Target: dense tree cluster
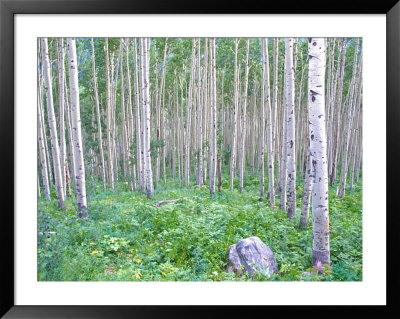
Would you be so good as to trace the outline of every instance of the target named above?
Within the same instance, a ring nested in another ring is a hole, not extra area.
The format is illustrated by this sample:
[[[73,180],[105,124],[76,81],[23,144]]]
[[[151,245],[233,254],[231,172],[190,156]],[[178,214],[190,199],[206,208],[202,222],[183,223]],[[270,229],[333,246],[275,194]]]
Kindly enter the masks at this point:
[[[50,200],[50,188],[54,185],[60,209],[64,209],[65,196],[71,196],[71,183],[75,191],[80,217],[88,215],[85,182],[89,176],[102,182],[103,190],[113,189],[116,182],[127,182],[132,191],[143,191],[150,199],[154,188],[169,178],[179,179],[185,185],[208,185],[211,196],[222,189],[223,172],[229,172],[229,188],[244,192],[246,176],[257,174],[260,178],[260,199],[266,198],[273,208],[277,201],[289,218],[296,216],[296,206],[301,210],[300,226],[307,226],[310,200],[312,204],[314,237],[313,258],[329,264],[329,227],[328,184],[337,185],[337,196],[342,197],[360,177],[362,161],[362,40],[347,38],[252,38],[248,39],[228,38],[111,38],[43,39],[38,42],[38,183],[46,198]],[[305,183],[301,201],[296,200],[296,182]]]

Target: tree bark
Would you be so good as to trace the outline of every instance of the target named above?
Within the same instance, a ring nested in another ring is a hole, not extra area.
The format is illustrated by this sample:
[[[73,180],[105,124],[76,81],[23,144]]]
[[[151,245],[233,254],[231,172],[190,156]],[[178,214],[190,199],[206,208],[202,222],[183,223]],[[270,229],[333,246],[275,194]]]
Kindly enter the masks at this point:
[[[64,79],[65,75],[64,62],[64,42],[63,38],[59,38],[57,44],[57,55],[58,77],[58,90],[59,112],[59,125],[60,147],[60,162],[62,181],[63,188],[64,194],[64,199],[66,196],[66,183],[65,168],[64,170],[66,159],[65,131],[64,120],[64,93],[65,95],[64,86]]]
[[[81,127],[79,96],[78,74],[76,49],[75,38],[67,38],[68,47],[69,69],[69,78],[71,101],[71,112],[73,143],[74,147],[76,184],[75,188],[77,203],[78,205],[79,217],[84,217],[88,216],[86,195],[85,176],[85,169],[83,155],[83,149]]]
[[[98,135],[99,150],[100,154],[101,162],[102,167],[101,168],[102,175],[103,191],[107,190],[106,189],[106,183],[105,164],[103,146],[102,132],[100,116],[100,110],[98,94],[98,89],[96,72],[95,65],[94,43],[93,38],[91,38],[92,56],[92,64],[93,78],[93,82],[95,97],[96,113],[97,117]]]
[[[107,135],[108,167],[108,180],[109,186],[113,191],[114,187],[114,176],[113,157],[112,134],[112,112],[111,108],[112,108],[111,104],[112,102],[110,77],[109,74],[109,55],[108,42],[108,38],[105,38],[105,48],[104,46],[105,53],[105,57],[106,65],[105,69],[106,87],[106,98],[107,120]]]
[[[210,102],[210,110],[211,114],[210,119],[210,160],[209,169],[210,191],[210,195],[214,197],[215,191],[215,181],[217,158],[217,132],[216,128],[217,124],[217,98],[216,75],[215,38],[210,38],[210,60],[211,64],[210,73],[211,73],[210,90],[211,95]]]
[[[285,38],[285,47],[286,57],[285,61],[286,67],[286,83],[287,87],[286,106],[286,112],[287,116],[286,121],[286,137],[287,159],[287,214],[288,218],[296,217],[296,170],[295,133],[294,94],[294,76],[293,53],[293,38]]]
[[[308,99],[309,107],[309,120],[310,150],[311,162],[315,172],[314,181],[312,187],[312,205],[313,227],[313,246],[312,259],[314,265],[318,260],[324,264],[330,264],[329,220],[328,196],[328,178],[327,155],[327,145],[325,123],[325,78],[326,60],[325,39],[321,38],[310,38],[308,43],[309,55]]]
[[[237,117],[239,100],[238,87],[238,62],[237,64],[238,56],[238,43],[239,41],[236,37],[234,41],[235,48],[234,51],[235,56],[234,63],[234,104],[232,130],[231,158],[230,165],[230,190],[233,190],[233,188],[235,173],[236,156],[237,148]]]
[[[268,190],[268,199],[272,207],[276,206],[275,205],[274,180],[274,161],[273,140],[272,125],[273,121],[271,109],[270,90],[269,65],[268,46],[268,42],[267,38],[263,38],[263,60],[265,72],[264,83],[264,105],[266,112],[266,116],[267,150],[268,172],[269,187]]]
[[[53,99],[52,86],[50,72],[50,66],[48,48],[47,38],[42,38],[42,48],[43,70],[45,81],[45,87],[47,102],[47,109],[48,121],[50,130],[53,164],[58,205],[60,209],[65,210],[65,200],[62,179],[61,167],[60,162],[60,153],[57,133],[55,113],[54,112]]]
[[[48,175],[47,161],[43,136],[44,129],[42,125],[42,101],[40,81],[38,81],[38,92],[37,119],[38,141],[38,146],[40,163],[42,179],[44,194],[46,200],[50,200],[50,189]]]
[[[241,154],[239,166],[239,191],[242,192],[243,190],[244,177],[245,163],[245,146],[246,136],[247,104],[248,86],[249,62],[249,39],[247,39],[246,44],[246,56],[245,77],[244,81],[245,81],[244,87],[243,98],[242,119],[241,140]]]
[[[195,63],[196,57],[195,53],[196,45],[196,39],[193,39],[192,50],[191,67],[189,87],[188,93],[187,108],[187,114],[186,129],[185,152],[185,185],[189,187],[190,177],[190,157],[191,137],[190,135],[192,123],[191,122],[192,113],[193,93],[194,72],[196,61]]]
[[[151,162],[150,147],[150,131],[151,133],[150,124],[150,97],[149,88],[150,82],[149,69],[150,47],[150,38],[140,38],[140,45],[141,57],[140,61],[142,66],[141,69],[141,87],[143,100],[142,101],[142,115],[144,118],[144,139],[143,143],[144,147],[145,175],[145,182],[147,197],[150,198],[152,197],[153,189],[153,178]]]

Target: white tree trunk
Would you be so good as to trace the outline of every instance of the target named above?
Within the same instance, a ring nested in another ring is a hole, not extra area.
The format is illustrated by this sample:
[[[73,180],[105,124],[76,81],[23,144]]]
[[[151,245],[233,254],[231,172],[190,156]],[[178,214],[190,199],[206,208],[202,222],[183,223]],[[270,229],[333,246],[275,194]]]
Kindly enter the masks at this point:
[[[237,61],[238,51],[238,40],[236,37],[235,42],[235,47],[234,51],[235,55],[234,66],[234,109],[233,113],[232,134],[231,154],[230,169],[230,190],[233,190],[233,186],[235,174],[236,153],[237,151],[237,117],[239,100],[238,87],[238,65]]]
[[[69,78],[71,101],[71,110],[72,132],[73,143],[74,147],[75,165],[76,186],[75,189],[79,213],[79,217],[86,217],[88,213],[87,210],[86,189],[85,182],[85,169],[83,155],[83,149],[81,127],[79,95],[77,60],[75,38],[67,38],[68,47],[69,69]]]
[[[195,63],[196,56],[195,55],[196,43],[196,39],[193,39],[192,50],[191,68],[189,88],[188,92],[187,111],[186,133],[185,148],[185,185],[189,187],[190,175],[190,159],[191,137],[190,135],[192,123],[191,122],[193,95],[193,91],[194,73],[196,61]]]
[[[41,88],[38,84],[38,92],[37,119],[38,141],[39,156],[41,169],[42,181],[45,196],[46,200],[50,200],[50,189],[48,175],[47,161],[43,136],[45,131],[42,125],[42,103]]]
[[[272,207],[275,206],[274,180],[274,162],[273,139],[272,127],[273,119],[271,109],[270,86],[269,67],[268,44],[267,38],[263,38],[263,60],[265,72],[264,83],[264,105],[266,112],[266,122],[267,144],[268,173],[269,186],[268,193],[268,199]]]
[[[108,38],[105,38],[105,57],[106,65],[105,69],[106,87],[106,99],[107,121],[107,137],[108,171],[108,177],[109,187],[114,190],[114,180],[113,155],[113,151],[111,134],[112,130],[112,112],[111,107],[112,101],[111,85],[109,77],[109,57],[108,42]]]
[[[58,74],[58,90],[59,112],[59,123],[60,146],[60,163],[63,189],[64,193],[64,199],[66,195],[66,177],[65,173],[66,153],[65,137],[64,114],[64,108],[65,110],[64,103],[65,99],[64,98],[65,91],[64,90],[64,79],[65,75],[64,62],[64,39],[59,37],[57,45],[57,54],[58,60],[57,58]]]
[[[295,217],[296,213],[296,163],[295,140],[295,119],[294,100],[295,96],[294,87],[294,75],[293,52],[293,38],[285,38],[285,48],[286,56],[285,63],[287,92],[286,99],[286,137],[287,159],[287,214],[288,218]]]
[[[217,158],[217,140],[216,136],[217,132],[216,130],[217,120],[217,104],[216,79],[216,75],[215,42],[215,38],[210,38],[210,58],[211,66],[210,70],[211,76],[210,91],[211,98],[210,99],[210,110],[211,114],[210,119],[210,160],[209,169],[210,191],[210,195],[214,197],[215,191],[215,181]]]
[[[325,123],[325,78],[326,60],[325,39],[321,38],[310,38],[308,43],[309,53],[308,101],[309,105],[309,120],[310,150],[311,162],[315,173],[312,188],[312,206],[313,228],[313,250],[312,255],[313,264],[319,261],[325,264],[330,264],[329,218],[328,196],[328,177],[327,154],[327,145]]]
[[[243,190],[244,176],[245,162],[245,146],[246,134],[247,106],[248,85],[249,63],[249,39],[247,39],[246,44],[246,59],[245,76],[245,80],[243,98],[242,121],[242,128],[241,133],[242,131],[241,142],[241,154],[239,166],[239,180],[240,182],[239,189],[241,193]]]
[[[105,164],[103,146],[102,133],[100,115],[101,117],[99,103],[98,92],[97,79],[95,65],[94,44],[93,38],[91,39],[92,55],[92,64],[93,78],[93,82],[95,97],[96,112],[97,117],[98,135],[99,150],[100,154],[102,168],[101,170],[102,174],[103,190],[104,192],[106,189],[106,183]]]
[[[143,170],[144,166],[143,149],[142,145],[143,141],[142,136],[142,129],[140,113],[140,97],[139,82],[139,78],[137,58],[137,44],[136,39],[133,39],[133,49],[134,75],[135,73],[134,82],[134,87],[135,105],[136,107],[135,111],[136,117],[135,115],[136,123],[136,154],[137,158],[136,158],[139,181],[140,188],[144,189],[144,172]]]
[[[153,178],[151,162],[150,141],[150,134],[151,130],[150,125],[150,94],[149,90],[150,80],[149,68],[150,48],[150,42],[149,38],[140,38],[140,47],[141,57],[140,61],[142,66],[141,68],[142,72],[141,77],[141,87],[143,100],[142,101],[142,115],[144,118],[144,152],[145,174],[145,183],[146,191],[148,198],[152,198],[153,188]]]
[[[357,97],[361,95],[361,89],[362,61],[361,57],[358,66],[357,61],[359,43],[359,39],[358,37],[354,55],[352,82],[350,86],[350,92],[348,106],[348,114],[345,123],[343,135],[344,139],[344,147],[342,160],[341,167],[341,172],[339,184],[337,190],[337,196],[344,197],[345,193],[345,189],[348,170],[349,160],[349,147],[352,127],[353,125],[355,109],[357,106]],[[356,76],[357,75],[357,68],[359,77],[357,82]],[[356,95],[353,97],[355,91]]]
[[[202,136],[203,132],[203,121],[202,117],[203,109],[201,98],[202,89],[201,68],[200,57],[201,59],[201,41],[198,37],[198,49],[197,72],[197,131],[198,165],[198,169],[197,178],[198,184],[200,187],[203,183],[203,146],[202,148],[203,140]],[[202,81],[206,81],[205,77]]]
[[[57,197],[58,201],[58,205],[60,209],[65,210],[65,200],[63,186],[62,181],[62,177],[60,161],[60,153],[57,134],[55,113],[54,112],[53,99],[51,78],[50,73],[50,64],[49,59],[47,38],[42,38],[42,50],[43,70],[45,81],[45,87],[47,102],[47,108],[48,120],[50,131],[53,162]]]

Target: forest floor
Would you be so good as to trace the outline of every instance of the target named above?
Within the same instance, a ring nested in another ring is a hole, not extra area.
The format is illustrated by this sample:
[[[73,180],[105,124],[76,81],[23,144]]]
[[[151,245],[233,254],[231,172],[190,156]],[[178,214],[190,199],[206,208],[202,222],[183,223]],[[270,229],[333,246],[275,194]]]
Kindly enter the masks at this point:
[[[242,193],[236,190],[229,192],[228,175],[223,181],[223,191],[211,199],[207,186],[186,188],[176,180],[168,180],[166,186],[161,182],[150,199],[140,192],[130,193],[127,183],[118,183],[113,191],[102,192],[101,183],[87,180],[89,219],[83,221],[77,217],[75,199],[66,200],[66,212],[58,210],[56,197],[52,194],[52,201],[38,200],[38,281],[241,281],[252,280],[245,275],[241,277],[225,272],[228,265],[227,254],[228,247],[242,239],[252,236],[257,236],[274,251],[280,271],[269,278],[259,274],[254,280],[311,281],[362,281],[362,183],[356,184],[352,192],[340,200],[335,197],[335,188],[330,188],[329,204],[330,214],[331,264],[320,276],[312,265],[312,226],[310,218],[307,229],[299,229],[300,207],[295,218],[288,220],[285,212],[278,209],[271,209],[266,200],[259,201],[259,181],[257,176],[248,176]],[[302,181],[297,182],[297,204],[301,205]],[[159,200],[183,199],[157,207],[153,206]],[[307,276],[302,272],[312,272]]]

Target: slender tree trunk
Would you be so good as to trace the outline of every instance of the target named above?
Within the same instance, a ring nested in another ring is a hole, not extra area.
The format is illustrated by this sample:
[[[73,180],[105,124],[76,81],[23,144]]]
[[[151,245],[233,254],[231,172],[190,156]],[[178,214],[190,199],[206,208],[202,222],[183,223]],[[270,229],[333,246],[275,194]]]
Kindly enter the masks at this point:
[[[120,71],[121,96],[121,123],[122,129],[121,127],[122,139],[122,158],[123,176],[125,180],[128,175],[128,153],[129,151],[128,140],[127,123],[125,109],[125,87],[123,69],[123,62],[122,64],[123,56],[123,39],[120,39],[120,52],[121,56]]]
[[[287,147],[286,143],[287,137],[286,139],[287,133],[287,115],[286,108],[287,92],[286,69],[286,50],[285,53],[285,59],[282,84],[283,82],[283,90],[281,114],[281,121],[282,125],[280,141],[281,140],[280,146],[281,148],[280,181],[281,188],[280,197],[280,209],[286,212],[286,202],[287,180]]]
[[[211,94],[210,103],[210,110],[211,114],[210,119],[210,160],[209,169],[210,191],[210,195],[214,197],[215,191],[215,181],[217,158],[217,132],[216,128],[217,124],[217,98],[216,75],[215,38],[210,38],[210,58],[211,66],[210,71],[211,75],[210,88],[210,96]]]
[[[38,140],[38,144],[40,164],[41,169],[42,181],[44,193],[46,200],[50,200],[50,189],[48,175],[47,161],[46,157],[44,141],[43,136],[44,129],[42,125],[42,103],[41,88],[39,85],[38,90],[37,120]]]
[[[307,226],[309,214],[310,202],[311,193],[313,180],[313,174],[314,174],[310,159],[310,155],[308,153],[307,158],[307,164],[305,176],[304,186],[302,198],[302,205],[300,221],[300,228],[301,226],[303,228]]]
[[[266,112],[266,118],[267,122],[266,126],[267,140],[267,147],[268,169],[268,176],[269,184],[268,195],[268,199],[272,207],[276,206],[275,205],[274,182],[274,153],[273,148],[272,125],[273,121],[271,109],[270,90],[269,66],[268,45],[267,38],[263,38],[263,60],[265,73],[264,82],[264,105]]]
[[[60,163],[63,189],[64,193],[64,199],[66,196],[65,170],[64,170],[66,159],[65,132],[64,121],[64,79],[65,75],[64,62],[64,42],[63,38],[58,38],[57,49],[58,81],[58,90],[59,112],[59,120],[60,150]]]
[[[235,45],[234,54],[235,54],[234,67],[234,108],[233,112],[232,135],[231,153],[230,170],[230,190],[233,190],[233,186],[235,174],[236,153],[237,151],[237,117],[239,100],[238,87],[238,64],[237,60],[238,52],[238,41],[237,37],[234,41]]]
[[[309,120],[310,150],[311,162],[315,172],[314,181],[312,187],[312,205],[313,227],[313,246],[312,259],[314,265],[318,261],[324,264],[330,264],[329,220],[328,196],[328,178],[327,155],[327,145],[325,123],[325,78],[326,60],[325,39],[321,38],[310,38],[308,43],[309,55],[308,99],[309,107]]]
[[[75,174],[77,183],[75,188],[77,203],[78,205],[79,217],[85,217],[88,215],[87,206],[85,180],[85,169],[83,155],[83,149],[81,127],[80,109],[79,100],[79,92],[78,77],[77,60],[75,38],[67,38],[68,47],[69,69],[69,78],[71,101],[71,115],[75,162]]]
[[[50,130],[53,164],[57,197],[58,201],[58,205],[60,209],[65,210],[65,200],[63,186],[62,181],[62,177],[60,161],[60,153],[57,134],[56,121],[54,110],[53,101],[53,96],[51,79],[50,74],[50,66],[48,48],[47,38],[42,38],[42,50],[43,68],[43,72],[45,76],[45,87],[47,102],[47,109],[48,121]]]
[[[336,118],[336,122],[335,133],[336,131],[335,139],[333,147],[332,166],[331,176],[330,177],[331,185],[335,185],[337,173],[337,168],[339,148],[340,130],[340,126],[342,123],[341,115],[342,109],[342,101],[343,85],[344,79],[345,63],[347,47],[343,40],[342,46],[340,48],[339,54],[341,53],[342,56],[341,60],[339,80],[339,89],[337,93],[338,94],[337,98],[336,109],[337,114]],[[338,67],[339,69],[339,64]]]
[[[145,172],[146,189],[147,197],[150,198],[152,197],[153,189],[153,178],[151,162],[150,149],[150,131],[151,133],[150,124],[150,95],[149,88],[150,82],[149,69],[150,47],[150,38],[141,38],[140,43],[141,59],[140,59],[142,67],[141,68],[141,80],[142,98],[143,96],[142,105],[142,115],[144,118],[144,150]]]
[[[353,68],[353,73],[348,105],[348,113],[344,128],[344,146],[342,161],[341,166],[341,172],[339,184],[337,190],[337,196],[344,197],[345,193],[345,188],[348,170],[349,158],[349,148],[352,126],[353,126],[354,114],[355,109],[357,106],[357,99],[358,95],[361,95],[361,88],[362,60],[361,58],[357,67],[357,60],[359,44],[359,39],[358,37],[354,55]],[[358,68],[359,80],[356,79],[357,73]],[[356,95],[353,93],[356,92]]]
[[[106,66],[105,70],[106,86],[106,98],[107,120],[107,140],[108,162],[108,181],[110,189],[114,189],[114,177],[113,158],[112,133],[112,107],[111,105],[112,101],[111,85],[109,77],[109,57],[108,42],[108,38],[105,38],[105,56]]]
[[[245,147],[246,135],[247,105],[248,85],[249,63],[249,39],[247,39],[246,44],[246,57],[245,76],[245,80],[243,96],[242,122],[242,128],[241,133],[242,131],[241,142],[241,154],[239,166],[239,180],[240,182],[239,189],[241,193],[243,190],[244,177],[245,161]]]
[[[127,91],[127,114],[128,118],[127,121],[128,133],[128,137],[127,141],[128,143],[127,147],[128,153],[128,166],[129,182],[131,191],[136,190],[136,166],[139,165],[138,160],[134,165],[132,162],[131,148],[135,137],[134,134],[134,127],[133,108],[132,104],[131,83],[131,77],[129,63],[129,38],[126,38],[125,41],[126,69]]]
[[[92,61],[93,81],[95,97],[96,112],[97,118],[98,134],[99,152],[100,152],[101,164],[102,179],[103,185],[103,191],[107,190],[106,189],[106,183],[105,164],[103,146],[102,133],[100,115],[100,110],[98,94],[98,89],[96,72],[95,65],[94,44],[93,38],[91,38],[92,56]]]
[[[287,212],[288,218],[296,217],[296,173],[295,130],[294,97],[295,99],[294,90],[294,76],[293,53],[293,38],[285,38],[285,47],[286,57],[285,61],[286,67],[286,83],[287,87],[286,104],[286,112],[287,116],[286,121],[286,137],[287,159]]]
[[[69,147],[70,153],[70,163],[72,164],[70,177],[72,174],[74,183],[76,186],[76,181],[74,172],[75,170],[75,160],[73,143],[72,130],[72,123],[71,118],[70,105],[68,97],[68,92],[67,87],[66,78],[64,78],[65,98],[65,109],[66,119],[68,130]]]
[[[274,157],[275,159],[275,153],[277,157],[277,163],[279,163],[279,151],[277,151],[277,115],[278,109],[277,105],[278,97],[278,38],[274,38],[273,64],[274,72],[273,96],[272,119],[272,148],[274,153]],[[277,180],[279,180],[279,174],[277,174]]]
[[[133,52],[134,72],[135,76],[134,79],[134,93],[135,103],[136,109],[135,107],[136,133],[136,162],[140,188],[144,189],[144,174],[143,170],[144,166],[143,150],[142,145],[143,141],[142,137],[142,128],[140,114],[140,102],[139,93],[140,95],[139,86],[139,78],[137,60],[137,44],[136,39],[133,39]]]
[[[218,192],[221,192],[222,190],[222,159],[220,158],[218,158],[218,169],[217,167],[218,171]]]
[[[263,199],[265,191],[265,153],[264,155],[265,149],[265,97],[266,93],[264,80],[266,76],[266,64],[262,62],[262,73],[261,94],[260,112],[259,125],[259,145],[260,149],[259,156],[260,180],[260,200]],[[263,44],[263,51],[265,50],[264,43]],[[265,59],[264,52],[263,54],[263,60]]]
[[[185,185],[189,187],[190,177],[190,157],[191,137],[190,135],[192,123],[191,122],[192,111],[193,95],[194,69],[195,71],[196,57],[195,53],[196,45],[196,39],[193,39],[192,50],[191,71],[190,76],[190,80],[188,93],[187,110],[186,134],[185,149]]]
[[[203,109],[201,101],[201,95],[202,91],[201,89],[203,84],[201,78],[201,65],[200,61],[201,53],[201,41],[198,37],[198,49],[197,72],[197,128],[197,132],[198,154],[198,168],[197,179],[199,187],[203,184],[203,146],[202,148],[203,140],[203,121],[202,117]],[[206,81],[206,78],[203,78],[203,82]]]

